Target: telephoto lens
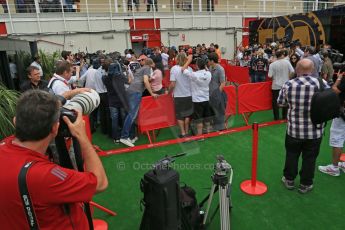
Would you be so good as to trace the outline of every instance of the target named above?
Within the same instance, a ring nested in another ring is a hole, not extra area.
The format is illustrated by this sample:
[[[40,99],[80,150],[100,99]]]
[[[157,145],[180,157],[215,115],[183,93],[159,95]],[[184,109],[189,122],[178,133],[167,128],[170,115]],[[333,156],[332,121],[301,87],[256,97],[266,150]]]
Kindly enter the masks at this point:
[[[100,98],[98,94],[95,90],[91,89],[91,92],[86,92],[78,94],[75,96],[66,104],[63,107],[69,110],[76,110],[80,111],[85,115],[89,115],[92,111],[96,109],[100,103]]]

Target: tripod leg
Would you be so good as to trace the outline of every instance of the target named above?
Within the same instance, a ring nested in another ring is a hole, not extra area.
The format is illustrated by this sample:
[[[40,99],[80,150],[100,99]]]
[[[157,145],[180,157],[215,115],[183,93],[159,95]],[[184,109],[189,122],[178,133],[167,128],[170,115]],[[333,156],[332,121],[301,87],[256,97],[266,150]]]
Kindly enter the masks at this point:
[[[224,187],[220,186],[219,189],[220,214],[221,230],[230,230],[230,223],[229,206],[229,197],[227,196],[228,192],[227,192],[229,188],[228,189],[228,185]]]
[[[203,223],[204,226],[206,223],[207,218],[211,204],[213,196],[216,186],[216,184],[213,184],[211,189],[207,205],[207,208],[205,212]]]

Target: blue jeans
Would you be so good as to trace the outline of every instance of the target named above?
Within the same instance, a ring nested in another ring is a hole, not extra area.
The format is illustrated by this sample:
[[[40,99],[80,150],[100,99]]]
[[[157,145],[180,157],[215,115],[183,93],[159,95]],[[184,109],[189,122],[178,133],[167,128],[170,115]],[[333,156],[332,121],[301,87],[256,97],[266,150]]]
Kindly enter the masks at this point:
[[[142,97],[142,93],[134,92],[136,93],[130,93],[128,94],[129,104],[129,111],[125,119],[123,127],[121,134],[121,138],[125,138],[123,139],[129,138],[131,130],[132,130],[133,133],[133,128],[134,122],[138,114],[140,104]]]
[[[124,108],[118,107],[109,107],[111,120],[112,121],[111,130],[112,138],[115,140],[120,139],[119,123],[120,119],[123,123],[125,116],[125,112]]]

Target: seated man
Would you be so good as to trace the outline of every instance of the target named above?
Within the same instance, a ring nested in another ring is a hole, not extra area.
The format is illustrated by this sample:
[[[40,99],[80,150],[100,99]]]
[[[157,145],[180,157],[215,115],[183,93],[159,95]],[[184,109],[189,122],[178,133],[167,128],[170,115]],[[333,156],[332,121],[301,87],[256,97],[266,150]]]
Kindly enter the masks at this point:
[[[107,188],[108,182],[104,169],[100,160],[88,138],[85,131],[85,126],[80,112],[77,112],[77,120],[73,123],[66,117],[62,117],[71,133],[79,142],[84,159],[85,167],[85,172],[80,172],[62,167],[50,161],[46,154],[49,143],[56,137],[59,127],[60,103],[56,97],[46,92],[39,90],[30,90],[22,94],[17,104],[15,122],[15,135],[0,142],[0,160],[3,164],[0,168],[0,207],[0,217],[1,229],[31,229],[29,223],[30,216],[36,217],[36,222],[40,229],[88,229],[88,222],[81,202],[87,202],[91,200],[94,194],[103,191]],[[23,203],[22,197],[18,181],[19,174],[29,162],[33,162],[26,175],[27,193],[31,199],[32,209],[29,213]]]

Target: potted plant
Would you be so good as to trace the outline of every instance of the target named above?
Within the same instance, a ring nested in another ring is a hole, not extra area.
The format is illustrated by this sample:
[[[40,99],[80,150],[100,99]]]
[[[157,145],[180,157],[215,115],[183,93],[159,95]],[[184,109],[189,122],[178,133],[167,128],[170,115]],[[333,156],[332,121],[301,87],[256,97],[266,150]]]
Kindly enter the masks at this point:
[[[19,97],[19,92],[12,90],[7,89],[4,85],[0,83],[0,139],[2,139],[15,133],[14,132],[13,118],[15,115],[15,109],[18,97]]]

